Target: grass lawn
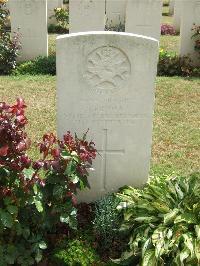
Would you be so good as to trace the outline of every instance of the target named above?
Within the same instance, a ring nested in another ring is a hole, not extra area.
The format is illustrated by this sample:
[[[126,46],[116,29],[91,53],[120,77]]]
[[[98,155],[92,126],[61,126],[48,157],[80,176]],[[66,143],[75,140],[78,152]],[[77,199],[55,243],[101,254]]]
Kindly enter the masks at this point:
[[[170,173],[174,172],[188,173],[192,171],[197,171],[200,161],[200,155],[199,151],[200,143],[200,134],[199,130],[200,124],[200,111],[199,107],[200,97],[200,79],[187,79],[176,77],[171,78],[159,77],[156,83],[156,99],[154,121],[153,146],[152,150],[151,173]],[[17,96],[23,96],[28,106],[27,111],[27,115],[30,122],[28,129],[28,133],[32,140],[39,141],[45,132],[56,132],[55,101],[56,78],[47,76],[22,76],[20,77],[0,77],[0,90],[1,100],[12,103]],[[30,152],[32,156],[36,156],[34,146]]]
[[[167,51],[172,51],[178,53],[179,51],[179,44],[180,36],[171,36],[163,35],[162,37],[161,35],[160,42],[160,48],[162,48]]]
[[[173,51],[178,52],[179,48],[179,42],[180,36],[168,36],[164,35],[166,36],[161,36],[160,43],[160,47],[168,51]],[[55,54],[56,49],[55,45],[56,39],[56,34],[50,34],[49,37],[49,54]]]

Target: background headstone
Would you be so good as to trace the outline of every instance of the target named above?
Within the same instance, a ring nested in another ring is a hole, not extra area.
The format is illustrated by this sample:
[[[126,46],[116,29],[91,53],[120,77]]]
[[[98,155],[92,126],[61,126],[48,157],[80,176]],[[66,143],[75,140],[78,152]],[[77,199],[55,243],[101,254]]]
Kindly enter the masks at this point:
[[[198,25],[196,26],[200,25],[200,0],[184,0],[183,7],[183,11],[182,15],[181,24],[180,39],[181,37],[180,54],[182,56],[187,56],[189,55],[192,60],[194,64],[200,66],[200,56],[198,52],[194,50],[195,43],[194,39],[191,39],[191,36],[195,33],[191,30],[194,24]]]
[[[54,8],[61,7],[62,7],[63,3],[63,0],[47,0],[47,21],[48,25],[52,24],[56,24],[56,20],[54,16],[53,18],[52,15],[56,14],[54,12]]]
[[[162,7],[163,3],[162,0],[128,0],[127,4],[126,15],[126,24],[125,31],[128,32],[141,35],[152,37],[158,39],[160,38],[161,24],[162,11]]]
[[[78,32],[91,31],[100,31],[104,30],[105,26],[105,0],[70,0],[69,3],[69,29],[70,33]]]
[[[173,0],[175,1],[174,4],[174,9],[173,24],[174,27],[177,32],[180,32],[181,18],[182,9],[182,5],[186,5],[185,4],[187,0],[186,1],[184,0]],[[190,0],[192,1],[194,0]]]
[[[48,45],[47,22],[47,0],[9,0],[9,4],[11,23],[11,31],[14,32],[19,31],[20,35],[20,40],[22,48],[19,59],[21,61],[33,59],[39,56],[48,56]]]
[[[112,26],[116,26],[120,24],[125,24],[125,18],[126,8],[127,0],[106,0],[106,23],[109,28],[110,24]]]
[[[169,3],[169,15],[173,15],[174,13],[174,8],[175,0],[170,0]]]
[[[91,185],[91,190],[80,194],[80,200],[89,201],[97,199],[108,192],[115,191],[120,187],[124,185],[142,186],[147,181],[151,154],[152,123],[154,96],[154,83],[156,75],[158,48],[158,40],[132,34],[113,32],[87,32],[89,33],[74,34],[57,37],[57,109],[58,135],[61,136],[68,130],[75,132],[80,136],[89,128],[89,132],[87,138],[93,140],[99,153],[94,164],[95,172],[92,172],[89,178],[89,182]]]

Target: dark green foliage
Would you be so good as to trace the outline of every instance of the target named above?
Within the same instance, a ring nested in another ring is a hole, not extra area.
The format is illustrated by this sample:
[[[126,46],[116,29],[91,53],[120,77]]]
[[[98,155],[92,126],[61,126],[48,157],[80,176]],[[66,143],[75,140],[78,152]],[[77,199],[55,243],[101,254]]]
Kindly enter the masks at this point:
[[[100,200],[96,202],[95,207],[95,218],[93,224],[94,222],[94,229],[98,239],[100,239],[99,243],[100,243],[104,250],[105,249],[109,249],[112,245],[114,239],[119,235],[118,231],[122,220],[122,212],[116,209],[120,202],[119,198],[118,198],[113,194],[106,196]]]
[[[52,55],[48,57],[37,57],[35,60],[29,61],[24,62],[17,66],[13,73],[15,75],[21,74],[22,75],[28,74],[33,75],[40,75],[38,74],[45,75],[56,75],[56,59],[55,55]]]
[[[168,52],[161,49],[159,55],[158,69],[157,72],[158,76],[187,76],[185,77],[192,76],[200,76],[200,68],[196,68],[192,66],[192,64],[191,60],[187,57],[180,57],[173,52]]]
[[[16,59],[20,49],[19,37],[20,36],[16,33],[15,32],[11,38],[9,31],[8,33],[7,30],[6,21],[9,15],[9,13],[7,9],[6,11],[4,4],[0,2],[0,75],[6,74],[10,74],[11,70],[15,68],[16,64]]]
[[[58,34],[68,33],[69,29],[69,25],[68,27],[69,21],[69,12],[68,8],[63,8],[59,7],[54,9],[54,16],[53,14],[50,18],[54,17],[56,20],[56,25],[50,25],[48,29],[49,33],[60,33]]]
[[[98,265],[93,263],[100,261],[99,260],[99,258],[94,249],[87,242],[80,240],[76,239],[74,240],[69,240],[62,243],[60,248],[58,248],[55,252],[52,257],[52,261],[57,265],[62,266],[77,266],[79,265],[81,266]]]
[[[123,229],[129,233],[129,250],[120,258],[124,265],[134,265],[135,261],[139,260],[141,266],[160,265],[190,265],[192,266],[199,265],[200,259],[200,174],[198,173],[188,177],[158,178],[153,178],[142,190],[129,187],[124,189],[119,196],[123,202],[123,206],[125,206]]]
[[[68,28],[64,28],[60,25],[59,24],[53,25],[55,24],[50,24],[48,27],[48,33],[54,33],[61,34],[65,34],[69,33],[69,29]]]

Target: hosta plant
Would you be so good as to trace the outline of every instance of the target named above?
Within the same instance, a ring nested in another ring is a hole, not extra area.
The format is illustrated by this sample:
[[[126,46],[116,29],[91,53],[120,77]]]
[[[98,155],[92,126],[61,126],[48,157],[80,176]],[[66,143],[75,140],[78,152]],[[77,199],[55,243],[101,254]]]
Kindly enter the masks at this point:
[[[200,174],[194,174],[187,177],[161,178],[153,178],[142,190],[129,187],[124,189],[119,195],[123,202],[122,206],[125,206],[124,222],[122,228],[128,232],[130,238],[129,245],[129,250],[122,255],[120,262],[123,265],[135,265],[136,262],[143,266],[170,265],[189,265],[194,266],[199,265],[200,261]]]

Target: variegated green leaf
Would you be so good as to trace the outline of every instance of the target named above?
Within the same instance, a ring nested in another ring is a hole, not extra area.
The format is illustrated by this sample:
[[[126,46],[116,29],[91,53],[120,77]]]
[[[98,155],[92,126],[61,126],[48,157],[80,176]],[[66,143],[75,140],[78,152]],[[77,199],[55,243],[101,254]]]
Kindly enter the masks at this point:
[[[189,224],[193,224],[197,223],[197,221],[195,215],[196,214],[190,213],[185,213],[183,214],[182,214],[178,216],[177,217],[174,222],[174,223],[178,223],[185,222]]]
[[[185,245],[189,250],[192,256],[194,252],[194,244],[193,239],[190,235],[189,233],[186,233],[182,235],[184,239],[184,243]]]
[[[195,225],[195,231],[197,236],[197,240],[200,240],[200,225]]]
[[[174,209],[168,213],[164,215],[163,219],[164,217],[164,224],[172,223],[179,212],[179,209],[176,208]]]
[[[157,265],[157,261],[155,255],[155,251],[153,250],[147,250],[144,254],[144,258],[143,256],[141,266],[155,266]]]
[[[181,265],[185,265],[184,262],[184,260],[188,258],[190,254],[190,251],[186,248],[184,248],[184,250],[180,252],[179,257],[180,255],[180,259]]]

